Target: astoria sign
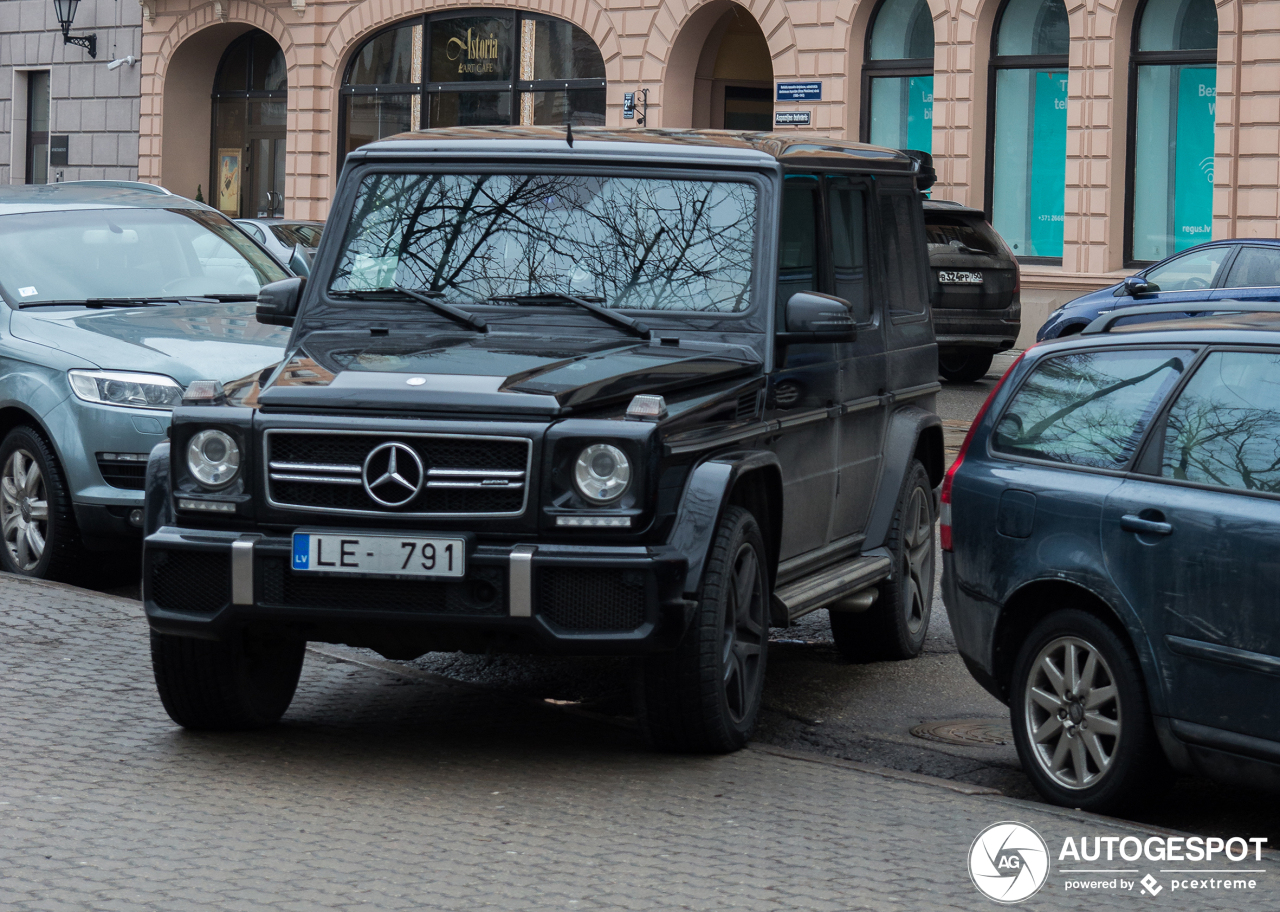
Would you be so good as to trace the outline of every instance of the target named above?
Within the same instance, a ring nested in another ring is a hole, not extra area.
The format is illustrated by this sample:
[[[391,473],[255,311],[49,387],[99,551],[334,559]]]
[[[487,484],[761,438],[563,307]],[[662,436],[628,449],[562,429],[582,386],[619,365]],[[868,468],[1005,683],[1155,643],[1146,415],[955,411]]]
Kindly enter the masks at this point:
[[[496,72],[496,66],[499,55],[499,44],[497,39],[491,32],[487,38],[481,37],[474,29],[468,28],[465,40],[457,37],[449,39],[446,45],[446,51],[449,61],[458,61],[458,74],[484,74]]]

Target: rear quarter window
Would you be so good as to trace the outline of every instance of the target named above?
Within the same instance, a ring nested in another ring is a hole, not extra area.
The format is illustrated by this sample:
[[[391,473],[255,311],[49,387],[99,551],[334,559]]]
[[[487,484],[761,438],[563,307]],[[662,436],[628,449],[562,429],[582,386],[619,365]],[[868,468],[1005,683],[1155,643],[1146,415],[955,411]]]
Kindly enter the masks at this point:
[[[1045,359],[1036,365],[1000,417],[992,437],[992,448],[996,452],[1087,467],[1117,469],[1126,465],[1132,457],[1148,424],[1194,357],[1195,350],[1160,350],[1142,349],[1075,352]]]

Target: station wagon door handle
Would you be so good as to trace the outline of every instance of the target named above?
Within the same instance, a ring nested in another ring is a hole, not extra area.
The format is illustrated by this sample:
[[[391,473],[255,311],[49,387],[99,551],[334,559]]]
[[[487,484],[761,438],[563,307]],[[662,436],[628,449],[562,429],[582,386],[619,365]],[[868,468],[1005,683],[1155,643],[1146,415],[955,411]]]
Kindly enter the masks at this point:
[[[1172,534],[1172,525],[1167,522],[1143,518],[1137,515],[1129,514],[1121,517],[1120,524],[1121,528],[1129,532],[1165,535]]]

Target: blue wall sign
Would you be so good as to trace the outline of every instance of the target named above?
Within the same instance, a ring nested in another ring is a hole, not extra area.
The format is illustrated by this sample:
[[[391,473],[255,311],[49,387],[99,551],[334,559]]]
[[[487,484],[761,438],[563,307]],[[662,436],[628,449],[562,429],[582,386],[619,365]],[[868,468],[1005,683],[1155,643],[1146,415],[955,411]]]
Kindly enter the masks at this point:
[[[777,83],[777,92],[776,101],[783,102],[822,100],[822,83],[818,81],[808,82]]]

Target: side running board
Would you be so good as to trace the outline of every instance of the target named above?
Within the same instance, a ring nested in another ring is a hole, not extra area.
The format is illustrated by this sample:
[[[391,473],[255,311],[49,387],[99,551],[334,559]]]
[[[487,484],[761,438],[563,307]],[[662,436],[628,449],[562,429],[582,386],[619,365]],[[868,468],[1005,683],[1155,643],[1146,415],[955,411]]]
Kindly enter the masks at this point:
[[[814,575],[788,584],[776,590],[773,598],[784,607],[788,617],[793,620],[825,606],[845,596],[866,588],[890,576],[892,563],[888,556],[872,554],[865,555]]]

